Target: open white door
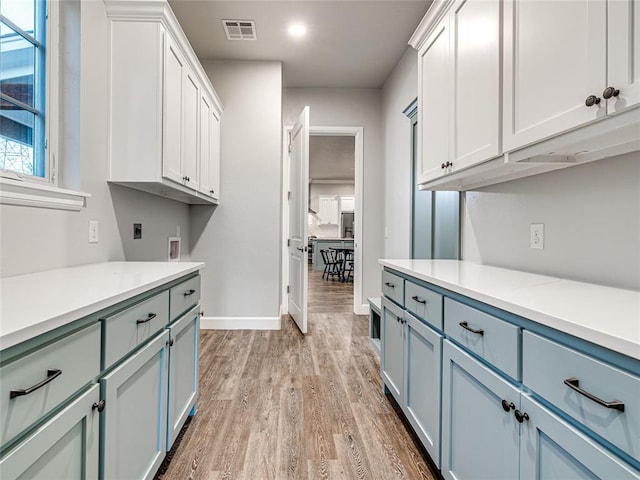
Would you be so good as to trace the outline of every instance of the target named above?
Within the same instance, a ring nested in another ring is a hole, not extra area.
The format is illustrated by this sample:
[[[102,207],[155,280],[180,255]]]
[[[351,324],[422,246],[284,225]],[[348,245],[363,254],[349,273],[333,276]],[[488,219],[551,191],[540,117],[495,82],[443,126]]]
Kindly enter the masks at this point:
[[[288,305],[288,312],[294,320],[303,334],[307,334],[308,272],[308,217],[309,173],[309,107],[305,106],[291,132],[289,148],[289,221],[288,244],[289,270]]]

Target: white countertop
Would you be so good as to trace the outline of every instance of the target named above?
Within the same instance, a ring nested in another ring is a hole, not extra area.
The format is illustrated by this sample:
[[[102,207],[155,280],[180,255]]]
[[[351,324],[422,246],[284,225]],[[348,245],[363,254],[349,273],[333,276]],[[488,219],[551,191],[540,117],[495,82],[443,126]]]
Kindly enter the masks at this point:
[[[195,262],[109,262],[47,271],[4,278],[0,279],[0,350],[7,348],[76,320],[119,302],[203,268],[205,263]]]
[[[384,266],[534,321],[634,358],[640,359],[640,292],[591,284],[477,264],[472,262],[452,260],[400,260],[382,259],[378,262]]]

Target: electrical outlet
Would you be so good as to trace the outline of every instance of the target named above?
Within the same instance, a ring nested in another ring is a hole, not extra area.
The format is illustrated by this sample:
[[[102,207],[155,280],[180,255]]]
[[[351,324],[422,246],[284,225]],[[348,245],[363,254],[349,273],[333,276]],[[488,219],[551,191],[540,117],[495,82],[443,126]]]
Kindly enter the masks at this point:
[[[89,222],[89,237],[88,239],[89,243],[98,243],[99,239],[99,222],[96,220],[92,220],[90,221]]]
[[[544,224],[530,224],[530,248],[535,249],[544,249]]]
[[[133,239],[141,239],[142,237],[142,224],[140,223],[134,223],[133,226]]]

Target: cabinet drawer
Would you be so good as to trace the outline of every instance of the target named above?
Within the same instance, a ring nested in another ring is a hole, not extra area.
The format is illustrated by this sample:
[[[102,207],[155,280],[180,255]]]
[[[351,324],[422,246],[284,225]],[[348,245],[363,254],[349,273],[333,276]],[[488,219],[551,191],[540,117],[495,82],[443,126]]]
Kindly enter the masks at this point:
[[[521,376],[520,359],[520,328],[509,324],[497,318],[449,298],[444,299],[444,330],[448,336],[452,338],[469,350],[490,363],[514,379],[520,380]]]
[[[382,293],[387,297],[393,300],[400,305],[404,306],[404,281],[402,278],[387,271],[382,271]]]
[[[4,444],[33,424],[98,375],[100,370],[100,324],[93,325],[55,342],[1,368],[0,375],[0,444]],[[16,392],[21,389],[32,392],[11,397],[12,390]],[[51,380],[37,389],[33,389],[47,379]]]
[[[198,275],[175,286],[170,289],[170,321],[174,320],[179,316],[198,303],[200,299],[200,276]]]
[[[640,460],[640,377],[634,376],[562,345],[529,332],[525,331],[523,335],[523,383],[533,391],[563,411],[637,460]],[[604,406],[571,388],[565,381],[606,402],[618,401],[624,403],[624,411]]]
[[[104,352],[103,370],[111,366],[168,324],[169,306],[169,292],[165,291],[154,296],[117,314],[102,319]]]
[[[439,330],[443,330],[443,320],[442,316],[443,298],[441,295],[407,280],[405,283],[404,304],[408,310]]]

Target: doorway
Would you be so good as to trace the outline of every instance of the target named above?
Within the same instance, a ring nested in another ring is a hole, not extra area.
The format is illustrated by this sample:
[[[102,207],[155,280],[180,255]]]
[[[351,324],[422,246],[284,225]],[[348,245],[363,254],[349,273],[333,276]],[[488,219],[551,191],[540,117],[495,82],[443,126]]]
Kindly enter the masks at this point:
[[[366,239],[361,238],[362,227],[363,127],[320,127],[310,126],[310,161],[309,204],[302,207],[309,210],[309,236],[320,238],[319,242],[308,242],[311,250],[309,269],[310,277],[309,285],[319,294],[313,301],[328,303],[334,297],[341,302],[345,302],[345,293],[348,289],[349,312],[362,313],[362,246]],[[347,271],[344,278],[349,282],[343,282],[335,274],[328,280],[323,279],[324,265],[320,252],[320,244],[328,248],[338,245],[329,245],[330,240],[353,245],[352,272]],[[289,213],[288,190],[288,146],[291,127],[285,127],[283,138],[283,243],[282,266],[282,314],[288,313],[287,288],[289,281],[289,268],[286,242],[287,238]],[[340,290],[340,294],[332,296],[330,290]],[[322,198],[324,219],[320,214]],[[316,289],[326,286],[326,291],[322,292]],[[333,216],[327,217],[327,212],[334,212]]]

